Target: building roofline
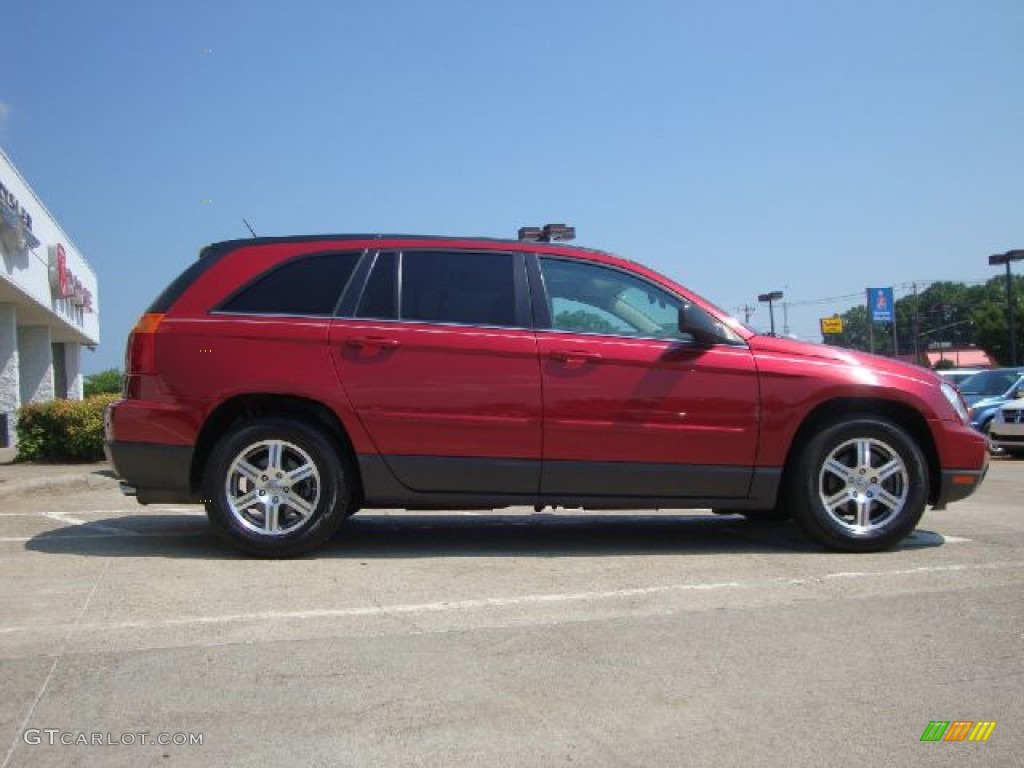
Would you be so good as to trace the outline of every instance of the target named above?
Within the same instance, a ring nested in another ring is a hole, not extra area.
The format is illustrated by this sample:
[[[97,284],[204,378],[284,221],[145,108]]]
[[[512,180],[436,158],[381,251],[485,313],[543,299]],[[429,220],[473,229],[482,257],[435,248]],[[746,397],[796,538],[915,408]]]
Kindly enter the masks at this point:
[[[50,220],[66,242],[70,246],[76,251],[85,269],[89,271],[93,278],[98,278],[97,274],[83,252],[63,228],[58,220],[42,201],[34,188],[22,174],[17,166],[6,152],[0,145],[0,154],[16,175],[29,191],[34,201]]]

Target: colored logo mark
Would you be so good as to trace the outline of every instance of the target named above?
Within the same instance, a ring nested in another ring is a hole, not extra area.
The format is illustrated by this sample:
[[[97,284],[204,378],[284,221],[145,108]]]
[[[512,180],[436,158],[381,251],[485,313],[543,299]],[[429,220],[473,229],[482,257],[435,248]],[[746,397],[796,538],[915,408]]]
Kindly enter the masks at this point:
[[[997,723],[993,721],[930,721],[919,741],[926,742],[945,741],[949,742],[978,741],[987,741],[991,735]]]

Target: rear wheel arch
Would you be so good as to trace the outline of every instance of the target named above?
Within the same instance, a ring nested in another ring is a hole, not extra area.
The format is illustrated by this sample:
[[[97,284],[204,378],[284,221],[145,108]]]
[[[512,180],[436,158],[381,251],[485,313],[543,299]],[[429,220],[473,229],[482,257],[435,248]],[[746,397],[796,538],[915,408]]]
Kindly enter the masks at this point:
[[[191,466],[190,483],[193,490],[202,489],[204,481],[204,475],[215,446],[232,427],[241,423],[276,416],[285,417],[305,422],[323,431],[338,451],[342,452],[350,459],[355,471],[356,486],[353,490],[357,505],[362,503],[362,485],[359,477],[355,451],[347,430],[339,417],[327,406],[315,400],[294,396],[275,394],[247,394],[233,397],[218,405],[206,419],[197,438]]]
[[[911,406],[897,401],[875,398],[838,398],[822,403],[807,415],[796,432],[788,450],[780,488],[786,487],[795,463],[809,440],[824,428],[860,417],[868,418],[877,417],[884,419],[903,429],[917,444],[924,455],[929,477],[928,501],[932,504],[938,497],[941,486],[941,470],[936,445],[924,417]]]

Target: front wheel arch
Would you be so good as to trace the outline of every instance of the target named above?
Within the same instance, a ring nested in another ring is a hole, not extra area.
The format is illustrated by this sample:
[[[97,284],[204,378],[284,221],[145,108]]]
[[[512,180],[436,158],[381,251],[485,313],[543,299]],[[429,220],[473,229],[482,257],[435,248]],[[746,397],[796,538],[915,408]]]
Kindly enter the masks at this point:
[[[929,483],[927,496],[929,504],[934,504],[941,494],[941,467],[934,439],[926,421],[920,412],[908,405],[894,401],[876,398],[837,398],[820,404],[807,415],[797,430],[791,442],[784,466],[780,486],[780,496],[788,484],[794,463],[801,452],[814,435],[833,424],[857,418],[881,418],[898,426],[912,436],[924,455],[928,470]]]

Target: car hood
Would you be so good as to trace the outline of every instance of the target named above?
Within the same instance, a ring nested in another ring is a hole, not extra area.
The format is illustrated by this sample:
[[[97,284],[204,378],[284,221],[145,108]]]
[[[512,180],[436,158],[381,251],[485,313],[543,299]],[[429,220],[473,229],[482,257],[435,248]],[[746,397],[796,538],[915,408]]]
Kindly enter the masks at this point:
[[[941,378],[931,370],[908,363],[867,353],[821,344],[798,341],[784,338],[759,335],[746,339],[753,353],[772,353],[824,360],[848,366],[869,369],[874,372],[883,373],[912,378],[922,382],[941,383]]]

